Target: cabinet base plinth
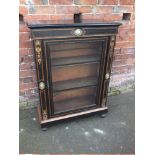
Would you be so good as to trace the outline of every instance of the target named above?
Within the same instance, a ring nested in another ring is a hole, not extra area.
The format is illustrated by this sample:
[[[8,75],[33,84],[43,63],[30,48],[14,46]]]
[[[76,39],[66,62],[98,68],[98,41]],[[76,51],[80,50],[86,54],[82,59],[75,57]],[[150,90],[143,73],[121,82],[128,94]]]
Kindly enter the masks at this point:
[[[89,110],[76,113],[64,115],[65,116],[59,116],[47,119],[48,120],[43,120],[42,121],[40,112],[40,108],[38,105],[38,113],[40,122],[41,128],[46,128],[61,122],[73,120],[77,118],[82,118],[90,116],[96,114],[104,115],[105,114],[108,112],[108,108],[106,107],[93,109]]]

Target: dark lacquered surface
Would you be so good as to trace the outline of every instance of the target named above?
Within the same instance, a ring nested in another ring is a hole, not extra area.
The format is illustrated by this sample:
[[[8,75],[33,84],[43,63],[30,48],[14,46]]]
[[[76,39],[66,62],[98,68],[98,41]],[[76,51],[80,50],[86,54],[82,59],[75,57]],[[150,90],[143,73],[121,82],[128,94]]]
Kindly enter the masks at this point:
[[[38,111],[39,113],[40,122],[44,127],[44,122],[47,125],[43,120],[47,120],[52,123],[52,119],[56,117],[60,117],[60,119],[65,119],[64,115],[69,115],[83,111],[85,113],[87,110],[99,108],[106,107],[106,98],[108,89],[109,79],[105,79],[106,72],[110,76],[110,70],[112,62],[113,51],[115,43],[115,37],[118,31],[118,27],[122,23],[114,22],[106,22],[99,20],[85,20],[80,23],[75,23],[72,21],[63,20],[59,21],[54,21],[38,21],[28,23],[28,27],[32,29],[32,39],[34,40],[36,59],[38,82],[43,81],[45,84],[45,90],[39,90],[40,96],[40,107]],[[75,34],[75,29],[80,28],[83,33],[80,37]],[[40,47],[42,56],[42,61],[40,64],[39,57],[38,46]],[[38,45],[38,41],[40,44]]]
[[[51,28],[49,27],[53,28],[52,27],[56,28],[57,27],[78,27],[76,26],[81,27],[79,26],[83,27],[82,26],[92,27],[96,26],[94,27],[105,26],[119,26],[122,24],[118,22],[106,22],[102,20],[83,20],[79,23],[76,23],[72,20],[49,20],[51,21],[47,20],[39,20],[41,21],[37,21],[29,22],[27,23],[28,27],[32,29],[35,28]]]

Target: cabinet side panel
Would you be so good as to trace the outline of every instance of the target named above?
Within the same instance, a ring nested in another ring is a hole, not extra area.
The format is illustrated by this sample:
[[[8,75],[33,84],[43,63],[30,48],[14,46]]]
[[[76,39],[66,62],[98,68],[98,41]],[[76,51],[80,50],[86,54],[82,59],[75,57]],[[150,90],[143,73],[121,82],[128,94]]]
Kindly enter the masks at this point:
[[[98,106],[100,107],[104,107],[105,105],[106,104],[102,104],[102,100],[104,97],[102,92],[103,90],[104,84],[105,86],[104,77],[106,67],[107,55],[108,42],[109,38],[110,37],[106,37],[102,42],[102,51],[101,55],[100,68],[99,74],[98,87],[98,99],[97,103],[98,101]]]
[[[107,52],[107,60],[105,72],[104,77],[105,85],[104,83],[103,94],[102,104],[105,104],[106,105],[108,90],[110,80],[111,70],[113,58],[114,50],[116,36],[114,35],[112,36],[110,36],[109,39],[108,47]]]
[[[44,59],[45,60],[43,52],[42,44],[42,40],[34,40],[34,50],[35,54],[36,70],[37,74],[38,86],[40,102],[40,106],[41,116],[42,120],[44,120],[48,119],[49,115],[49,111],[47,105],[48,107],[48,96],[47,92],[48,88],[47,83],[47,77],[45,73],[45,63]]]

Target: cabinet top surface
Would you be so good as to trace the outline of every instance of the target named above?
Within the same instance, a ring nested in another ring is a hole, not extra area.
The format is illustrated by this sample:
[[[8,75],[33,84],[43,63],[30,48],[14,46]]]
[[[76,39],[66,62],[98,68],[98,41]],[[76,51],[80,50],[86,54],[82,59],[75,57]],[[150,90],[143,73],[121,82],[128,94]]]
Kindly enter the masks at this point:
[[[74,21],[72,20],[63,20],[59,21],[57,20],[53,21],[55,20],[48,21],[50,20],[46,21],[48,20],[44,20],[40,21],[28,22],[27,24],[30,29],[43,28],[54,28],[69,27],[98,27],[107,26],[105,27],[112,26],[119,26],[122,24],[118,22],[107,22],[100,20],[86,20],[82,21],[79,23],[74,23]]]

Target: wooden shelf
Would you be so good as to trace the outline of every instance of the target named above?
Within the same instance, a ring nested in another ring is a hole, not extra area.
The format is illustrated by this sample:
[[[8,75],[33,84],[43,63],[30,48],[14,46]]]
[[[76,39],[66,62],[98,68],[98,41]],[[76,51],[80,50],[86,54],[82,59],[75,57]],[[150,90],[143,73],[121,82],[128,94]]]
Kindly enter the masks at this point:
[[[74,41],[72,43],[72,41],[70,42],[65,42],[67,43],[62,42],[64,43],[53,44],[50,46],[49,47],[51,52],[60,52],[64,51],[66,52],[70,51],[75,52],[77,50],[83,50],[83,49],[85,50],[90,49],[94,49],[96,50],[100,48],[101,44],[101,42],[91,41],[87,41],[87,43],[85,42],[76,42],[76,45]]]
[[[99,54],[94,54],[96,55],[90,55],[82,56],[76,57],[78,56],[74,57],[60,58],[53,59],[51,60],[52,64],[52,66],[62,66],[66,65],[79,64],[84,63],[97,62],[101,59],[100,58]]]
[[[55,92],[67,90],[79,88],[86,87],[95,86],[97,85],[97,81],[98,81],[97,77],[87,77],[85,78],[80,78],[72,80],[67,80],[58,82],[54,82],[53,85],[53,92]]]
[[[54,102],[54,107],[55,113],[59,113],[64,112],[75,110],[87,107],[95,106],[96,105],[95,102],[95,94],[94,96],[92,95],[90,96],[86,96],[78,98],[73,98],[71,99],[58,102]]]

